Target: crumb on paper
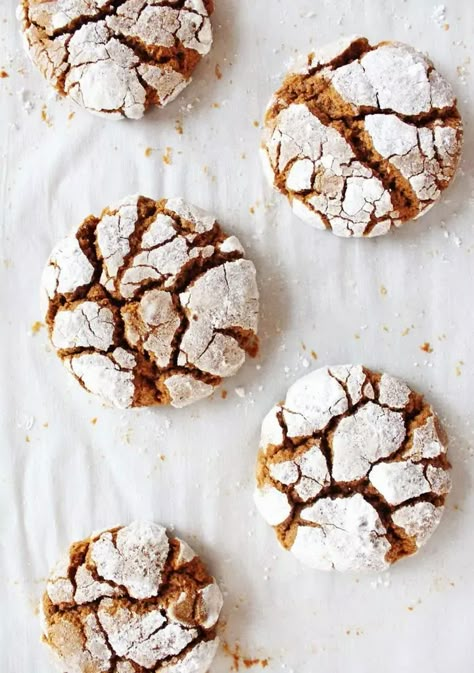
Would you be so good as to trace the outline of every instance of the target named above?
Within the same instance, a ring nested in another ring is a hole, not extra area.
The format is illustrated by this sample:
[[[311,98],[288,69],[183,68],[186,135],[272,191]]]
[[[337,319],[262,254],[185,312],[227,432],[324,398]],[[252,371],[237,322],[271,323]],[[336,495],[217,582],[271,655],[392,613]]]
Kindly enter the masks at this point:
[[[145,157],[149,157],[151,156],[153,152],[153,148],[149,147],[147,147],[144,152]]]
[[[171,147],[166,147],[165,153],[163,154],[162,159],[163,163],[167,165],[171,165],[172,163],[172,153],[173,151]]]
[[[250,214],[254,215],[255,213],[255,207],[253,206],[252,205],[249,209]]]
[[[216,64],[215,69],[215,75],[218,80],[222,79],[222,72],[219,64]]]
[[[313,350],[311,350],[311,354],[310,352],[312,358],[314,359],[312,360],[317,360],[318,358],[318,357],[317,353]]]
[[[224,389],[221,392],[221,397],[224,401],[226,399],[228,395],[228,391]]]
[[[360,338],[361,338],[359,333],[355,333],[354,335],[354,339],[356,340],[360,340]]]
[[[47,107],[46,105],[43,105],[41,112],[41,118],[44,123],[50,128],[53,126],[52,122],[48,114]]]
[[[49,427],[49,423],[48,422],[44,422],[42,426],[45,430],[46,429]]]
[[[97,423],[97,419],[98,421],[97,417],[95,417],[90,420],[92,421],[90,421],[92,425],[96,425]]]
[[[383,285],[381,285],[380,288],[380,293],[382,296],[386,296],[388,293],[387,288]]]
[[[255,120],[253,122],[253,126],[256,128],[258,128],[260,125],[259,121]]]
[[[240,645],[237,641],[233,648],[226,642],[224,642],[223,647],[224,653],[232,659],[232,666],[230,670],[237,672],[243,668],[247,669],[258,666],[264,669],[268,667],[269,663],[269,658],[256,658],[244,656],[241,651]]]
[[[39,321],[35,321],[32,325],[31,328],[31,333],[32,335],[36,335],[41,331],[43,327],[45,327],[44,323],[43,323]]]
[[[26,443],[30,443],[31,441],[30,436],[28,435],[25,436],[25,441]]]
[[[462,372],[462,368],[464,364],[464,362],[460,360],[456,363],[455,372],[457,377],[461,376]]]
[[[401,336],[405,337],[406,336],[410,333],[411,328],[410,327],[406,327],[401,333]]]
[[[420,347],[421,350],[426,353],[431,354],[433,351],[433,349],[430,343],[428,342],[424,342]]]
[[[72,111],[68,114],[67,120],[68,118],[68,121],[70,121],[75,117],[75,113],[76,112]]]
[[[0,78],[2,79],[9,78],[9,76],[8,72],[4,70],[0,70]]]
[[[214,102],[212,105],[213,108],[218,109],[220,108],[220,104],[218,102]]]
[[[184,131],[182,120],[178,119],[177,119],[175,123],[175,128],[176,132],[180,135],[183,135]]]

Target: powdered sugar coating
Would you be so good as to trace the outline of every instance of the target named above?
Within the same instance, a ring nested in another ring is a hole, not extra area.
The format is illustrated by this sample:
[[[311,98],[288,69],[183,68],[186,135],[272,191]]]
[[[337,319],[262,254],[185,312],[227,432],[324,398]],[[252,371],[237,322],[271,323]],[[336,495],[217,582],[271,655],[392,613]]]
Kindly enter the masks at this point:
[[[431,407],[403,382],[387,374],[376,374],[358,364],[320,368],[304,377],[291,386],[284,402],[273,408],[263,422],[257,473],[256,505],[267,522],[274,527],[282,545],[311,567],[327,570],[382,570],[404,556],[415,553],[426,541],[439,522],[451,484],[446,449],[438,422]]]
[[[436,202],[455,174],[461,150],[462,126],[452,88],[423,54],[403,43],[384,43],[371,47],[365,38],[354,37],[314,52],[291,72],[271,101],[267,111],[261,154],[265,172],[272,186],[287,196],[296,215],[318,229],[328,229],[340,236],[379,236],[424,213]]]
[[[139,665],[151,671],[166,670],[187,673],[206,673],[217,648],[218,640],[215,629],[222,606],[222,595],[214,579],[208,576],[202,563],[187,544],[176,538],[169,539],[164,528],[153,523],[135,522],[128,526],[103,532],[72,546],[68,556],[57,565],[50,578],[42,605],[45,640],[55,653],[60,669],[80,673],[134,673]],[[73,588],[72,595],[66,588],[67,581]]]
[[[258,304],[259,298],[254,264],[243,258],[243,248],[235,236],[226,237],[213,217],[178,198],[157,202],[138,196],[132,196],[103,212],[100,218],[90,217],[53,251],[43,276],[43,283],[48,302],[45,311],[52,343],[59,355],[84,388],[99,396],[106,402],[121,408],[168,403],[179,408],[209,396],[222,379],[236,373],[245,360],[246,353],[254,356],[257,348]]]
[[[18,12],[30,56],[43,75],[59,92],[92,112],[114,118],[126,117],[138,120],[152,103],[163,106],[173,100],[191,81],[191,74],[201,57],[208,53],[212,45],[212,30],[209,16],[212,11],[212,2],[199,0],[124,0],[117,4],[107,0],[50,0],[46,3],[35,0],[21,0]]]

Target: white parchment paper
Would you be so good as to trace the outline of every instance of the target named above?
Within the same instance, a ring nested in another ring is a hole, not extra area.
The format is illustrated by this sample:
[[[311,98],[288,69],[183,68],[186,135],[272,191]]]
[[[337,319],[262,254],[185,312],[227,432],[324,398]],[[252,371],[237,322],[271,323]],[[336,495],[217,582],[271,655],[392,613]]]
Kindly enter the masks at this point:
[[[471,672],[473,664],[472,609],[474,597],[473,560],[473,396],[474,171],[472,109],[474,4],[462,0],[446,2],[444,7],[426,0],[216,0],[215,47],[184,94],[164,111],[155,111],[139,122],[109,122],[55,99],[24,56],[15,18],[15,0],[3,0],[0,9],[0,68],[10,76],[0,79],[1,162],[0,167],[0,670],[4,673],[47,673],[53,669],[47,650],[39,643],[40,629],[35,608],[50,566],[69,543],[95,530],[139,518],[151,518],[173,527],[202,554],[226,591],[224,641],[250,659],[268,660],[267,673],[416,673]],[[216,214],[226,230],[238,234],[258,269],[262,303],[261,356],[224,385],[229,394],[181,411],[163,409],[122,412],[105,409],[74,382],[48,347],[45,330],[31,327],[41,318],[38,302],[40,272],[54,243],[87,215],[135,191],[154,197],[181,195]],[[402,377],[432,400],[451,437],[454,487],[442,524],[424,551],[381,577],[328,575],[306,569],[279,547],[273,532],[256,514],[252,500],[254,463],[261,419],[272,404],[282,398],[289,384],[314,366],[357,361]],[[441,71],[453,81],[467,128],[462,173],[437,207],[418,222],[378,240],[344,240],[313,230],[294,218],[285,200],[268,190],[257,157],[262,111],[294,54],[348,33],[363,33],[373,41],[400,39],[429,52]],[[246,666],[221,650],[211,672],[224,673]],[[429,341],[431,354],[419,349]]]

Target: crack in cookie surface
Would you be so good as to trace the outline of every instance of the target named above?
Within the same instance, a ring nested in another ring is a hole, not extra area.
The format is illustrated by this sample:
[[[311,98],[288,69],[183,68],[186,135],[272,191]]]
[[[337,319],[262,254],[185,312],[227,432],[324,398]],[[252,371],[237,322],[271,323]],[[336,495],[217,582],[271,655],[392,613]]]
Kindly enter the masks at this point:
[[[165,404],[181,407],[210,395],[223,379],[236,373],[248,355],[254,357],[259,349],[257,335],[259,298],[254,264],[244,258],[244,251],[237,237],[226,235],[213,217],[179,199],[156,201],[135,195],[124,200],[115,208],[105,208],[100,218],[88,217],[78,229],[55,247],[43,275],[46,320],[52,344],[65,364],[82,386],[107,402],[121,408]]]
[[[156,671],[171,673],[206,673],[218,646],[216,628],[223,602],[219,588],[193,550],[182,540],[169,536],[162,526],[146,522],[135,522],[129,525],[104,531],[72,545],[68,553],[53,569],[41,605],[44,640],[54,652],[60,668],[71,673],[142,673]]]
[[[30,56],[43,75],[62,96],[68,96],[78,104],[95,113],[113,117],[140,118],[151,105],[163,106],[172,101],[191,82],[191,75],[201,58],[209,52],[212,44],[212,31],[210,18],[213,8],[212,0],[49,0],[21,0],[18,12]]]
[[[325,570],[382,570],[403,557],[416,553],[438,526],[451,485],[445,437],[438,420],[429,404],[403,382],[386,374],[377,374],[361,366],[346,365],[319,369],[296,382],[289,390],[285,401],[272,409],[263,422],[257,473],[256,504],[264,519],[274,527],[280,543],[308,566]]]
[[[288,76],[271,101],[266,114],[261,153],[265,171],[271,184],[288,198],[296,215],[319,229],[328,229],[340,236],[377,236],[420,216],[435,203],[454,177],[459,161],[462,143],[462,123],[451,87],[423,54],[402,43],[383,42],[373,48],[365,38],[350,38],[313,53]]]

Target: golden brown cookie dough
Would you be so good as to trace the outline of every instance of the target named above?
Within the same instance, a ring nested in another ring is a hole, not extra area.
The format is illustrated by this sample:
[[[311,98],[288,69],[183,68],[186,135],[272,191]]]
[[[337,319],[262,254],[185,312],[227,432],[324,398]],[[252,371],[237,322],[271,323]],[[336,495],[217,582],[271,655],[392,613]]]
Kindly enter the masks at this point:
[[[209,396],[224,378],[234,375],[244,363],[246,355],[255,356],[258,350],[257,330],[259,298],[254,264],[244,258],[244,250],[236,236],[227,236],[213,217],[178,198],[158,201],[132,195],[114,207],[105,209],[100,217],[90,216],[69,236],[57,245],[50,257],[43,276],[46,321],[52,344],[65,365],[85,389],[97,395],[107,403],[121,408],[167,404],[182,407]]]
[[[43,638],[55,655],[59,670],[73,673],[207,673],[219,643],[216,628],[223,601],[221,592],[197,555],[186,543],[175,537],[170,537],[162,526],[147,522],[135,522],[127,526],[115,528],[98,533],[85,540],[72,544],[67,555],[56,565],[49,578],[42,602]]]
[[[378,374],[358,364],[320,368],[297,381],[288,391],[285,401],[273,408],[263,422],[257,474],[256,504],[264,519],[274,527],[280,543],[302,562],[316,569],[346,571],[383,570],[400,559],[415,553],[428,540],[440,521],[451,484],[444,434],[430,405],[403,382],[386,374]]]
[[[313,226],[344,237],[379,236],[426,212],[438,200],[453,178],[459,162],[462,143],[462,123],[453,91],[426,56],[409,46],[398,42],[383,42],[372,47],[363,37],[347,38],[312,53],[289,74],[271,101],[267,110],[261,152],[265,171],[272,186],[288,198],[296,215]]]

